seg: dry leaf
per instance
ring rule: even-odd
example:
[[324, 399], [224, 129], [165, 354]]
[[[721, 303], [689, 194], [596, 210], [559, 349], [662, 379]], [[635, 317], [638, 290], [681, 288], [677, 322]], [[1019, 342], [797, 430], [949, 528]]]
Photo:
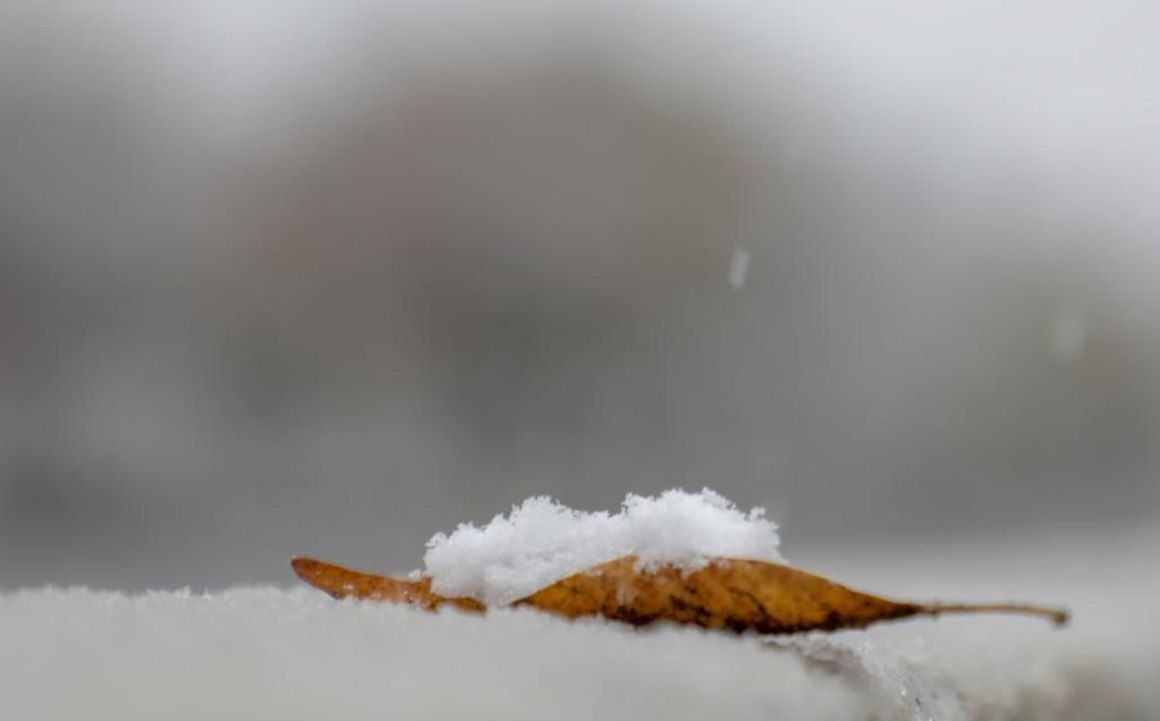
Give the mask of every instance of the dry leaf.
[[[1068, 619], [1067, 611], [1021, 604], [954, 604], [897, 602], [855, 591], [816, 575], [782, 565], [753, 560], [718, 558], [699, 570], [688, 572], [674, 566], [638, 569], [635, 557], [628, 556], [568, 577], [514, 603], [574, 618], [598, 615], [639, 626], [659, 621], [771, 634], [864, 627], [872, 623], [913, 616], [984, 612], [1020, 613], [1045, 617], [1062, 626]], [[359, 572], [312, 559], [296, 558], [290, 562], [301, 579], [337, 598], [351, 597], [407, 604], [430, 610], [447, 603], [464, 610], [483, 611], [487, 607], [471, 598], [444, 598], [432, 593], [430, 576], [408, 581]]]
[[434, 610], [445, 604], [450, 604], [464, 610], [482, 611], [486, 608], [482, 603], [470, 598], [445, 598], [432, 593], [430, 576], [415, 580], [394, 579], [386, 576], [364, 573], [313, 559], [300, 557], [291, 559], [292, 568], [302, 580], [338, 599], [349, 597], [406, 604], [427, 610]]

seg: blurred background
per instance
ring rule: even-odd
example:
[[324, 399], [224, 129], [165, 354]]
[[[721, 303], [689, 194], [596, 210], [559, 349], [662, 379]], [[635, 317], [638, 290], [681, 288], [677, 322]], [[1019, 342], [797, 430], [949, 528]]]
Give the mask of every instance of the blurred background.
[[614, 508], [625, 493], [711, 486], [745, 507], [764, 504], [779, 522], [791, 560], [823, 547], [1111, 527], [1155, 520], [1160, 496], [1160, 54], [1160, 5], [1138, 2], [830, 0], [693, 2], [264, 0], [0, 2], [0, 589], [52, 583], [133, 589], [291, 581], [285, 558], [303, 552], [384, 571], [414, 568], [431, 533], [491, 517], [531, 494], [550, 494], [577, 508]]

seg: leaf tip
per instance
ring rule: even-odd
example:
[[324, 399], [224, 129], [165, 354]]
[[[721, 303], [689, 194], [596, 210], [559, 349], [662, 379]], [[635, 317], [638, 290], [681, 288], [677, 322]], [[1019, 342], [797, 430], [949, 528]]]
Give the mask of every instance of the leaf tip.
[[299, 577], [303, 577], [303, 575], [312, 564], [312, 560], [306, 557], [296, 556], [292, 556], [289, 560], [290, 566]]
[[294, 572], [300, 579], [308, 584], [331, 593], [324, 582], [324, 577], [327, 565], [315, 559], [307, 557], [295, 556], [289, 559], [290, 566]]

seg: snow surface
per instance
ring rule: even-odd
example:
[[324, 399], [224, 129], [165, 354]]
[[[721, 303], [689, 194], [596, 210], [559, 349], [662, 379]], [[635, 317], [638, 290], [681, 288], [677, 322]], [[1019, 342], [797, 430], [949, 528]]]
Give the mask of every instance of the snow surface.
[[451, 535], [437, 534], [430, 540], [424, 557], [425, 571], [433, 577], [433, 589], [444, 596], [477, 598], [490, 606], [506, 605], [570, 575], [627, 555], [636, 555], [642, 565], [670, 563], [692, 570], [704, 566], [711, 558], [719, 556], [781, 562], [776, 525], [764, 517], [764, 508], [755, 508], [744, 514], [729, 500], [707, 488], [696, 494], [674, 489], [653, 497], [628, 494], [618, 513], [576, 511], [543, 496], [529, 498], [514, 507], [509, 516], [498, 515], [483, 528], [463, 523]]
[[1075, 533], [879, 547], [835, 547], [831, 556], [815, 552], [809, 568], [878, 592], [920, 598], [996, 599], [1006, 597], [1067, 603], [1075, 613], [1074, 625], [1061, 631], [1034, 619], [982, 616], [907, 621], [858, 631], [768, 638], [662, 625], [641, 630], [595, 618], [572, 622], [528, 609], [502, 609], [475, 616], [450, 610], [435, 615], [393, 605], [334, 600], [312, 589], [249, 588], [210, 594], [159, 592], [133, 596], [88, 590], [43, 588], [0, 594], [0, 717], [6, 721], [247, 721], [453, 719], [530, 721], [695, 719], [803, 721], [1095, 721], [1160, 719], [1160, 626], [1154, 612], [1160, 601], [1160, 582], [1151, 571], [1160, 535], [1151, 527], [1117, 535]]

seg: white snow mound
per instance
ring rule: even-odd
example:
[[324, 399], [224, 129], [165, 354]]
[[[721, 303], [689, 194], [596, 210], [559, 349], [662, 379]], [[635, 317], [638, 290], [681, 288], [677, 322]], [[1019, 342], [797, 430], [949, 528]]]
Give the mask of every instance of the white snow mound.
[[676, 488], [652, 497], [628, 494], [617, 513], [577, 511], [544, 496], [531, 497], [513, 507], [509, 516], [499, 515], [481, 529], [467, 522], [448, 535], [440, 533], [429, 539], [424, 559], [425, 571], [433, 577], [433, 591], [445, 596], [475, 598], [489, 605], [506, 605], [572, 574], [627, 555], [636, 555], [642, 565], [674, 564], [693, 571], [718, 556], [781, 562], [776, 524], [765, 518], [764, 508], [754, 508], [745, 513], [723, 496], [707, 488], [693, 494]]

